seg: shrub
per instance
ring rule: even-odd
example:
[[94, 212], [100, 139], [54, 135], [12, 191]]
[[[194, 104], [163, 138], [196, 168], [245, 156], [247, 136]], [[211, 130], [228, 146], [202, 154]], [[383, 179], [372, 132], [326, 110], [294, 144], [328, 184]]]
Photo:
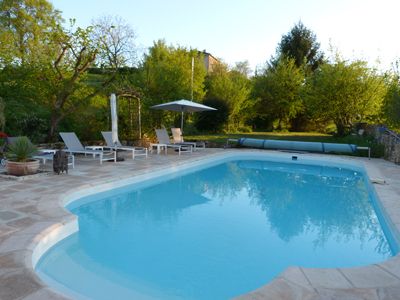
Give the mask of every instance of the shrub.
[[19, 162], [25, 162], [29, 160], [35, 153], [37, 149], [30, 141], [27, 137], [18, 137], [13, 143], [8, 146], [8, 149], [6, 153], [6, 156], [9, 160]]
[[198, 118], [196, 124], [196, 128], [201, 131], [214, 132], [221, 132], [225, 124], [227, 123], [229, 115], [229, 110], [227, 105], [224, 100], [216, 99], [208, 99], [203, 102], [204, 105], [212, 107], [218, 109], [215, 111], [210, 111], [202, 112], [198, 113]]

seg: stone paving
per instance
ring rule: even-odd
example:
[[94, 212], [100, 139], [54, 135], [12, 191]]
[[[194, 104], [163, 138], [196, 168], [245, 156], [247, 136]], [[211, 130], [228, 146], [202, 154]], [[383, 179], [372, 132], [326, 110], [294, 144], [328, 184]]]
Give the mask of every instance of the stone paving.
[[[16, 181], [0, 178], [0, 299], [68, 299], [67, 297], [57, 293], [40, 280], [33, 270], [34, 251], [42, 241], [49, 238], [52, 233], [76, 220], [74, 216], [64, 209], [61, 203], [72, 193], [118, 181], [150, 173], [158, 170], [174, 168], [196, 161], [200, 163], [203, 159], [213, 157], [215, 158], [239, 151], [267, 153], [275, 153], [272, 151], [207, 149], [189, 154], [178, 155], [172, 152], [167, 155], [151, 155], [147, 158], [139, 157], [133, 161], [127, 157], [124, 162], [99, 164], [99, 161], [81, 157], [76, 160], [76, 169], [70, 170], [69, 174], [55, 175], [50, 172], [48, 175], [21, 181]], [[381, 263], [357, 268], [315, 269], [292, 266], [284, 271], [274, 280], [259, 289], [236, 298], [241, 299], [365, 299], [369, 300], [400, 299], [400, 255]], [[363, 158], [341, 157], [345, 160], [361, 162], [365, 167], [379, 197], [382, 208], [396, 231], [400, 233], [400, 166], [380, 159], [367, 160]], [[338, 156], [303, 154], [309, 157], [317, 157], [328, 160], [336, 160]], [[50, 170], [51, 163], [46, 168]], [[301, 158], [302, 154], [295, 154]]]

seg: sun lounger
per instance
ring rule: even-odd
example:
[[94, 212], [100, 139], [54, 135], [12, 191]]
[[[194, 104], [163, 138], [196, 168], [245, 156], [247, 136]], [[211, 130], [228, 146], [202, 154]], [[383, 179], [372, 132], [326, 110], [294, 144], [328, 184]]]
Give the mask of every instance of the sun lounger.
[[113, 144], [112, 137], [112, 132], [108, 131], [103, 131], [101, 132], [103, 136], [103, 137], [107, 145], [103, 148], [110, 149], [114, 149], [118, 150], [131, 151], [132, 153], [132, 159], [134, 159], [136, 155], [137, 156], [145, 156], [147, 159], [148, 153], [148, 149], [143, 147], [137, 147], [123, 146], [118, 139], [116, 146]]
[[74, 132], [60, 132], [60, 135], [64, 142], [66, 146], [66, 147], [65, 151], [70, 153], [71, 154], [85, 154], [85, 155], [89, 154], [93, 155], [93, 157], [99, 156], [100, 162], [101, 165], [103, 161], [108, 161], [112, 160], [116, 163], [116, 152], [114, 151], [109, 151], [91, 150], [87, 149], [83, 146]]
[[156, 133], [158, 142], [157, 144], [151, 144], [151, 151], [155, 145], [159, 149], [158, 145], [159, 146], [163, 146], [177, 150], [179, 155], [182, 153], [192, 153], [193, 146], [189, 145], [177, 144], [171, 143], [170, 138], [168, 135], [167, 131], [164, 127], [163, 129], [156, 129]]
[[190, 145], [193, 147], [193, 151], [195, 151], [198, 149], [205, 149], [205, 143], [203, 142], [185, 142], [180, 128], [171, 128], [171, 130], [173, 138], [173, 143], [176, 144], [186, 145]]

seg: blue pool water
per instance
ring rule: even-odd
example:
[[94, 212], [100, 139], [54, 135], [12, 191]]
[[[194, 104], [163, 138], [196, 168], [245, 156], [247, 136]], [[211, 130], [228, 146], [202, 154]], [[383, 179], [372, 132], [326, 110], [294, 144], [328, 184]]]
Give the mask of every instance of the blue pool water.
[[376, 204], [372, 190], [362, 172], [349, 169], [255, 160], [241, 160], [223, 163], [179, 177], [165, 178], [154, 185], [148, 184], [130, 186], [90, 196], [71, 204], [68, 208], [79, 217], [79, 231], [58, 243], [43, 255], [35, 268], [40, 276], [51, 285], [73, 294], [75, 298], [106, 299], [227, 299], [250, 291], [267, 283], [286, 268], [293, 265], [308, 267], [344, 267], [359, 266], [378, 262], [394, 255], [396, 251], [388, 234], [380, 222], [380, 213], [375, 210]]

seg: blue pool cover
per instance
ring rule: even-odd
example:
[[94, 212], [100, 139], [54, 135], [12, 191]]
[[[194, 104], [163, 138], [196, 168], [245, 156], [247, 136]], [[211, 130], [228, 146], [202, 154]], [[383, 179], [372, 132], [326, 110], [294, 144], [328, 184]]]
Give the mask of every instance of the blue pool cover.
[[249, 147], [265, 149], [270, 149], [293, 150], [299, 151], [320, 152], [325, 153], [334, 152], [349, 153], [353, 153], [357, 150], [357, 146], [353, 144], [324, 143], [320, 142], [304, 142], [298, 141], [276, 140], [257, 139], [249, 138], [241, 138], [237, 141], [239, 145], [245, 147]]

